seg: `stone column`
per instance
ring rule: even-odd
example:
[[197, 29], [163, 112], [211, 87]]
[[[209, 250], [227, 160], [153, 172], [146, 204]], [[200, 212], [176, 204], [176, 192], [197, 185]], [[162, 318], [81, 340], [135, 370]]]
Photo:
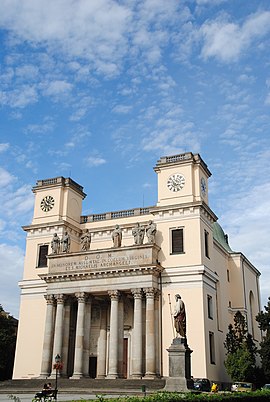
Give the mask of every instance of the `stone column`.
[[89, 377], [89, 364], [90, 346], [90, 342], [91, 322], [91, 314], [92, 300], [91, 296], [89, 296], [86, 302], [86, 310], [85, 315], [84, 330], [83, 351], [83, 376], [85, 377]]
[[142, 378], [142, 299], [143, 295], [142, 294], [141, 289], [131, 289], [134, 299], [134, 324], [132, 336], [132, 378]]
[[47, 303], [47, 308], [45, 326], [43, 346], [42, 362], [41, 367], [41, 371], [40, 378], [47, 378], [51, 372], [52, 358], [53, 333], [54, 319], [54, 310], [55, 300], [53, 295], [44, 295]]
[[83, 293], [76, 293], [75, 296], [77, 297], [78, 303], [77, 321], [76, 328], [75, 350], [74, 363], [74, 372], [72, 378], [73, 379], [78, 379], [82, 377], [83, 375], [82, 370], [83, 372], [83, 350], [84, 328], [84, 324], [85, 302], [85, 293], [81, 292]]
[[64, 304], [65, 296], [62, 294], [58, 294], [54, 296], [57, 302], [56, 314], [55, 323], [55, 329], [54, 342], [52, 360], [52, 364], [54, 364], [54, 357], [58, 354], [60, 355], [62, 360], [62, 352], [63, 332], [63, 328], [64, 308]]
[[71, 300], [69, 299], [65, 302], [64, 317], [64, 322], [63, 331], [64, 337], [63, 335], [62, 355], [63, 366], [62, 373], [61, 371], [63, 377], [67, 377], [68, 361], [68, 349], [69, 345], [70, 325], [70, 320], [71, 304]]
[[156, 373], [159, 378], [160, 376], [160, 291], [158, 290], [156, 290], [155, 297], [155, 335], [156, 333], [155, 339], [156, 343], [155, 347], [156, 365]]
[[117, 291], [109, 291], [109, 293], [111, 300], [110, 324], [110, 333], [109, 352], [109, 356], [108, 373], [107, 378], [114, 379], [118, 378], [118, 305], [120, 293]]
[[107, 306], [103, 305], [105, 306], [101, 306], [101, 316], [100, 331], [100, 335], [98, 340], [97, 367], [97, 379], [101, 379], [106, 377], [106, 366], [107, 344]]
[[155, 290], [154, 288], [148, 288], [144, 290], [146, 294], [146, 352], [146, 358], [145, 356], [146, 362], [146, 369], [145, 378], [152, 378], [156, 377], [156, 373], [155, 344], [155, 310], [154, 306]]
[[119, 379], [124, 377], [123, 370], [123, 363], [124, 333], [124, 305], [123, 296], [119, 299], [118, 308], [118, 375]]

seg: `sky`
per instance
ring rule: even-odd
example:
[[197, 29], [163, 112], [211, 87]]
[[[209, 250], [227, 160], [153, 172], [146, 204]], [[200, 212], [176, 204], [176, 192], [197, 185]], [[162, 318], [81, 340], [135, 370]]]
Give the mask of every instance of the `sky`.
[[270, 295], [270, 214], [270, 146], [270, 4], [269, 0], [34, 0], [0, 0], [0, 274], [0, 305], [18, 319], [20, 292], [17, 283], [22, 277], [26, 234], [20, 226], [31, 224], [34, 199], [31, 190], [37, 180], [60, 176], [70, 177], [84, 187], [87, 196], [83, 204], [83, 215], [155, 205], [157, 193], [157, 178], [153, 169], [159, 157], [187, 152], [199, 153], [212, 173], [209, 183], [209, 204], [218, 217], [218, 221], [229, 236], [230, 245], [233, 250], [243, 252], [262, 274], [260, 279], [262, 308]]

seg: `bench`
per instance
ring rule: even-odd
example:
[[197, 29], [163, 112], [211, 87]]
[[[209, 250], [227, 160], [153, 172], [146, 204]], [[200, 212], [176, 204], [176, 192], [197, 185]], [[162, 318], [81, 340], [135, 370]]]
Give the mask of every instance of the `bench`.
[[57, 396], [58, 390], [54, 389], [56, 390], [43, 391], [37, 392], [32, 402], [39, 402], [37, 401], [46, 402], [53, 401], [57, 400]]

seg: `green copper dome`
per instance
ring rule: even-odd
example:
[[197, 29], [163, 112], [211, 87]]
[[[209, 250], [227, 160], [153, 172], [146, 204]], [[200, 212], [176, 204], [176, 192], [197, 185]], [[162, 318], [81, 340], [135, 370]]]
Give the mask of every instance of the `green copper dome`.
[[230, 247], [228, 241], [228, 237], [224, 232], [221, 226], [220, 226], [218, 222], [214, 222], [216, 223], [213, 223], [213, 237], [224, 249], [230, 253], [234, 252], [233, 251]]

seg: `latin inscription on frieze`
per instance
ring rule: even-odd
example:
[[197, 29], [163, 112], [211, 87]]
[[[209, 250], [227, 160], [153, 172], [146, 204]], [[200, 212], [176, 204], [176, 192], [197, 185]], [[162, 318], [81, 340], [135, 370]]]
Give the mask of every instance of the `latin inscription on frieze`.
[[59, 255], [58, 258], [49, 259], [49, 273], [71, 271], [80, 271], [92, 269], [97, 270], [103, 270], [105, 269], [127, 267], [153, 264], [153, 253], [151, 248], [141, 250], [131, 250], [111, 252], [101, 252], [85, 254], [64, 256], [63, 257]]

